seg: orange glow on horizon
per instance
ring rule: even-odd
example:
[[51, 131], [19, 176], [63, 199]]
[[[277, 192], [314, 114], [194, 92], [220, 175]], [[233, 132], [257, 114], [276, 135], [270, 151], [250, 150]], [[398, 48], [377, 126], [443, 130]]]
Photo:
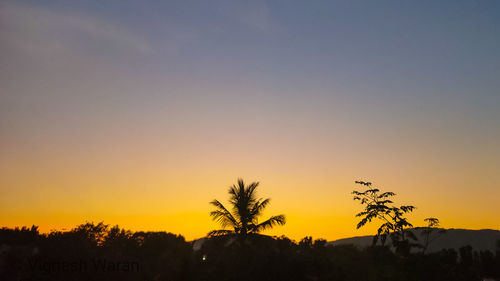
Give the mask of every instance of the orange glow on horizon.
[[452, 9], [401, 5], [369, 5], [365, 8], [327, 1], [292, 2], [287, 9], [268, 3], [186, 5], [181, 1], [154, 1], [146, 5], [140, 1], [109, 4], [50, 1], [3, 1], [0, 5], [0, 226], [38, 225], [43, 232], [72, 228], [87, 221], [103, 222], [135, 231], [144, 230], [166, 231], [183, 235], [189, 241], [219, 227], [209, 217], [211, 199], [227, 202], [227, 188], [241, 177], [247, 182], [260, 181], [259, 196], [272, 199], [264, 217], [284, 213], [288, 222], [265, 233], [298, 239], [308, 236], [330, 240], [375, 233], [376, 223], [356, 231], [359, 203], [352, 200], [351, 190], [358, 189], [355, 180], [371, 181], [382, 190], [396, 192], [397, 204], [417, 206], [409, 220], [416, 226], [423, 226], [425, 217], [437, 217], [444, 228], [499, 229], [500, 121], [498, 12], [487, 5], [463, 4]]

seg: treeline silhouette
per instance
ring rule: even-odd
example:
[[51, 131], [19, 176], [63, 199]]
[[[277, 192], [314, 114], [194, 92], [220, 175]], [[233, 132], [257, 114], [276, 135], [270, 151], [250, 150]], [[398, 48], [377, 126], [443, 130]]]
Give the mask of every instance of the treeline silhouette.
[[182, 236], [164, 232], [133, 232], [99, 223], [86, 223], [66, 232], [56, 231], [46, 234], [39, 233], [37, 227], [5, 228], [0, 229], [0, 280], [45, 280], [49, 281], [86, 280], [441, 280], [482, 280], [486, 278], [500, 279], [500, 242], [495, 253], [488, 251], [474, 251], [470, 246], [433, 253], [417, 252], [402, 256], [388, 247], [379, 245], [360, 249], [352, 245], [328, 246], [325, 240], [307, 237], [298, 242], [283, 237], [272, 237], [251, 233], [243, 240], [228, 236], [216, 236], [207, 238], [199, 249], [194, 250], [192, 243], [186, 241]]

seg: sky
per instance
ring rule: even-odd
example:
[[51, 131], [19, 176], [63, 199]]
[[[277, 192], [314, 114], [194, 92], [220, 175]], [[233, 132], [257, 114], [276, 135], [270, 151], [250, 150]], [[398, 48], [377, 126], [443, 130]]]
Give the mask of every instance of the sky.
[[284, 235], [297, 240], [305, 236], [330, 240], [374, 233], [377, 223], [357, 231], [355, 214], [363, 208], [351, 198], [355, 180], [371, 181], [382, 190], [396, 192], [396, 203], [417, 206], [409, 220], [416, 226], [424, 225], [424, 217], [438, 217], [445, 228], [499, 229], [500, 164], [500, 1], [169, 1], [6, 1], [0, 2], [0, 218], [2, 226], [38, 225], [41, 231], [70, 229], [86, 221], [103, 222], [133, 230], [167, 231], [184, 235], [189, 241], [219, 227], [209, 217], [211, 199], [227, 202], [227, 189], [241, 177], [247, 182], [260, 181], [259, 196], [273, 199], [264, 216], [286, 214], [288, 223], [265, 233], [271, 235]]

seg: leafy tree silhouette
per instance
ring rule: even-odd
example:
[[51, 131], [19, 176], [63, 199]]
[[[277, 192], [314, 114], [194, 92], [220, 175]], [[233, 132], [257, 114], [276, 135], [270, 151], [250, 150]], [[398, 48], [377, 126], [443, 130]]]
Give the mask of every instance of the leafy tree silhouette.
[[104, 224], [104, 222], [99, 222], [97, 225], [92, 222], [87, 222], [78, 226], [74, 229], [72, 231], [73, 234], [98, 246], [103, 244], [105, 240], [108, 231], [109, 225]]
[[382, 245], [384, 246], [388, 235], [391, 238], [393, 245], [400, 254], [408, 254], [411, 247], [418, 245], [410, 242], [410, 240], [417, 241], [416, 237], [408, 228], [414, 227], [404, 216], [413, 211], [416, 207], [409, 205], [404, 205], [397, 207], [393, 205], [394, 202], [390, 199], [396, 195], [394, 192], [386, 192], [380, 193], [379, 189], [372, 187], [372, 182], [356, 181], [355, 183], [365, 186], [367, 189], [361, 192], [355, 190], [352, 192], [354, 201], [358, 200], [365, 206], [365, 210], [355, 215], [358, 217], [362, 217], [361, 221], [357, 224], [357, 229], [362, 227], [367, 223], [375, 219], [383, 220], [383, 224], [379, 227], [377, 233], [373, 239], [372, 245], [376, 245], [380, 237]]
[[[270, 199], [257, 198], [256, 192], [259, 182], [254, 182], [246, 187], [242, 179], [238, 179], [237, 185], [232, 185], [228, 191], [230, 198], [229, 202], [231, 206], [231, 212], [218, 200], [213, 200], [210, 204], [214, 206], [215, 210], [209, 213], [213, 220], [219, 222], [223, 229], [219, 230], [214, 230], [208, 233], [209, 236], [231, 235], [235, 235], [239, 237], [245, 237], [249, 234], [255, 234], [278, 225], [284, 225], [286, 221], [284, 214], [273, 216], [263, 222], [259, 223], [258, 218], [269, 203]], [[233, 229], [226, 229], [228, 227]]]

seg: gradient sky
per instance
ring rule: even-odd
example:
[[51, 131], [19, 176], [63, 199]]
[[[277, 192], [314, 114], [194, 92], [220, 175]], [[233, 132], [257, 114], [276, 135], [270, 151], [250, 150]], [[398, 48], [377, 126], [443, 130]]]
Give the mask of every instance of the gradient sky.
[[383, 189], [398, 193], [398, 202], [418, 206], [410, 220], [420, 226], [426, 216], [439, 217], [444, 228], [500, 228], [500, 184], [496, 181], [500, 173], [500, 1], [250, 1], [246, 3], [231, 1], [3, 1], [0, 5], [0, 217], [3, 226], [39, 225], [41, 230], [68, 229], [86, 221], [113, 223], [132, 230], [163, 230], [182, 234], [188, 239], [200, 237], [218, 226], [209, 220], [209, 201], [216, 198], [226, 203], [227, 189], [239, 176], [248, 181], [261, 181], [260, 196], [273, 198], [266, 215], [285, 213], [289, 223], [266, 233], [299, 239], [307, 235], [331, 239], [372, 233], [376, 225], [356, 231], [354, 214], [362, 208], [350, 196], [355, 180], [368, 180]]

